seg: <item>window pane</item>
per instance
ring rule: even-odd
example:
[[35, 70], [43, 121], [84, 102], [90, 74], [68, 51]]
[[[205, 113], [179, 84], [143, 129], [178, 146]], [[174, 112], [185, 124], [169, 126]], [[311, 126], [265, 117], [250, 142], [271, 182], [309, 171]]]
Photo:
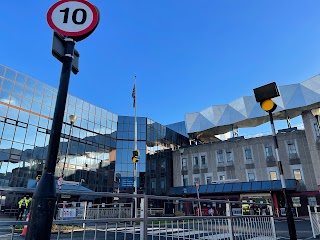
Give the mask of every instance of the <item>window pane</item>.
[[230, 150], [226, 150], [226, 157], [228, 162], [232, 162], [233, 160], [232, 151]]
[[206, 183], [209, 184], [213, 183], [212, 182], [212, 177], [207, 177], [206, 179]]
[[273, 156], [273, 154], [272, 147], [270, 146], [266, 146], [268, 147], [265, 147], [266, 156], [268, 157]]
[[252, 159], [252, 155], [251, 148], [246, 148], [245, 151], [245, 155], [246, 159]]
[[188, 159], [184, 158], [182, 160], [182, 166], [187, 166], [187, 160]]
[[293, 143], [288, 143], [288, 148], [289, 154], [296, 154], [297, 153], [295, 144]]
[[302, 180], [301, 173], [300, 169], [295, 169], [297, 170], [293, 170], [294, 178], [294, 179], [298, 180]]
[[194, 157], [194, 166], [198, 166], [199, 164], [198, 157]]
[[224, 162], [223, 151], [222, 150], [218, 150], [217, 153], [218, 163], [220, 163]]
[[219, 180], [223, 181], [224, 179], [225, 181], [225, 175], [220, 175], [219, 178]]
[[277, 177], [277, 173], [274, 171], [270, 171], [269, 175], [270, 173], [270, 180], [278, 180]]
[[4, 127], [3, 134], [2, 138], [10, 140], [12, 140], [14, 136], [15, 130], [15, 126], [14, 126], [10, 124], [5, 124]]
[[250, 181], [254, 181], [255, 179], [255, 174], [253, 173], [248, 173], [248, 180]]
[[206, 165], [206, 160], [205, 156], [201, 156], [201, 163], [202, 165]]

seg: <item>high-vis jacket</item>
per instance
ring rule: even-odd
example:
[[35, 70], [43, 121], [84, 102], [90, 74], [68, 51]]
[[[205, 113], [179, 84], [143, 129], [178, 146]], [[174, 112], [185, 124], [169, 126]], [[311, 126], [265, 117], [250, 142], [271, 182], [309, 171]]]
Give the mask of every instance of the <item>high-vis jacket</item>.
[[18, 203], [19, 208], [27, 208], [30, 202], [30, 200], [24, 199], [25, 198], [21, 199]]

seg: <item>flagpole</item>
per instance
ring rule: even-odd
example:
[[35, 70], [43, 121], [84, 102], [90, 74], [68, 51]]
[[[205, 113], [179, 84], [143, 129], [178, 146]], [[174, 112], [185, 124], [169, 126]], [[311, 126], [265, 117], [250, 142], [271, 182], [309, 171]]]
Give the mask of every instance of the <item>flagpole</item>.
[[199, 212], [198, 216], [202, 216], [202, 212], [200, 199], [199, 192], [199, 183], [197, 179], [195, 183], [196, 187], [197, 197], [199, 201], [198, 200]]
[[[137, 124], [136, 107], [136, 75], [134, 78], [134, 113], [134, 150], [136, 151], [138, 150], [137, 145]], [[137, 194], [137, 164], [138, 163], [134, 162], [134, 194]], [[136, 219], [138, 215], [137, 211], [138, 205], [137, 207], [138, 201], [137, 203], [137, 198], [134, 199], [135, 203], [135, 217]]]

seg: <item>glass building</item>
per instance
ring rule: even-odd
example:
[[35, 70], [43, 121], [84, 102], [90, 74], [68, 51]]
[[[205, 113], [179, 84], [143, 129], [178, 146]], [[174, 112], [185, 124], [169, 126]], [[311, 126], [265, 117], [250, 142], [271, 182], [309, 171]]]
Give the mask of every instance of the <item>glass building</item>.
[[[62, 131], [55, 175], [59, 177], [63, 174], [65, 180], [77, 182], [94, 191], [123, 192], [133, 192], [133, 164], [131, 160], [134, 143], [134, 116], [120, 116], [75, 97], [68, 95]], [[35, 79], [0, 65], [0, 187], [27, 187], [30, 180], [34, 180], [41, 173], [44, 166], [57, 93], [58, 90]], [[172, 176], [168, 178], [168, 172], [172, 171], [172, 151], [189, 142], [181, 123], [165, 126], [145, 117], [137, 117], [138, 129], [138, 147], [141, 157], [137, 165], [138, 175], [138, 192], [152, 194], [166, 194], [172, 185]], [[69, 119], [69, 115], [78, 116], [73, 125]], [[174, 131], [178, 127], [180, 131]]]

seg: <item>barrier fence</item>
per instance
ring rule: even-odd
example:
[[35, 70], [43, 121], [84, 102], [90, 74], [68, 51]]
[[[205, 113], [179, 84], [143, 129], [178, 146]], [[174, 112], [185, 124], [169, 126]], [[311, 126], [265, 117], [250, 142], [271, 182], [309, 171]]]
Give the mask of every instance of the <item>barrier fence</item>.
[[102, 204], [93, 204], [86, 202], [73, 202], [69, 203], [59, 203], [57, 213], [56, 220], [73, 219], [91, 219], [112, 218], [132, 218], [132, 210], [133, 208], [132, 203], [124, 203]]
[[[267, 204], [256, 204], [244, 202], [236, 202], [216, 200], [187, 198], [180, 198], [161, 196], [155, 196], [124, 194], [98, 193], [109, 199], [118, 199], [117, 203], [95, 205], [86, 203], [81, 206], [69, 204], [71, 215], [76, 217], [65, 217], [65, 212], [60, 219], [54, 220], [52, 230], [51, 239], [85, 239], [132, 240], [189, 239], [217, 240], [228, 239], [232, 240], [249, 239], [276, 239], [275, 229], [273, 215], [271, 206]], [[21, 234], [23, 227], [28, 222], [22, 221], [0, 221], [0, 239], [21, 239]], [[131, 205], [135, 197], [139, 205], [139, 217], [134, 216], [134, 206]], [[64, 203], [65, 205], [58, 204], [58, 211], [67, 211], [68, 205]], [[162, 204], [163, 208], [152, 208], [149, 206], [155, 206], [160, 207]], [[201, 204], [201, 211], [198, 210]]]
[[310, 220], [311, 225], [313, 234], [314, 239], [315, 238], [320, 235], [320, 214], [319, 210], [320, 206], [319, 205], [311, 206], [308, 205], [308, 209]]

